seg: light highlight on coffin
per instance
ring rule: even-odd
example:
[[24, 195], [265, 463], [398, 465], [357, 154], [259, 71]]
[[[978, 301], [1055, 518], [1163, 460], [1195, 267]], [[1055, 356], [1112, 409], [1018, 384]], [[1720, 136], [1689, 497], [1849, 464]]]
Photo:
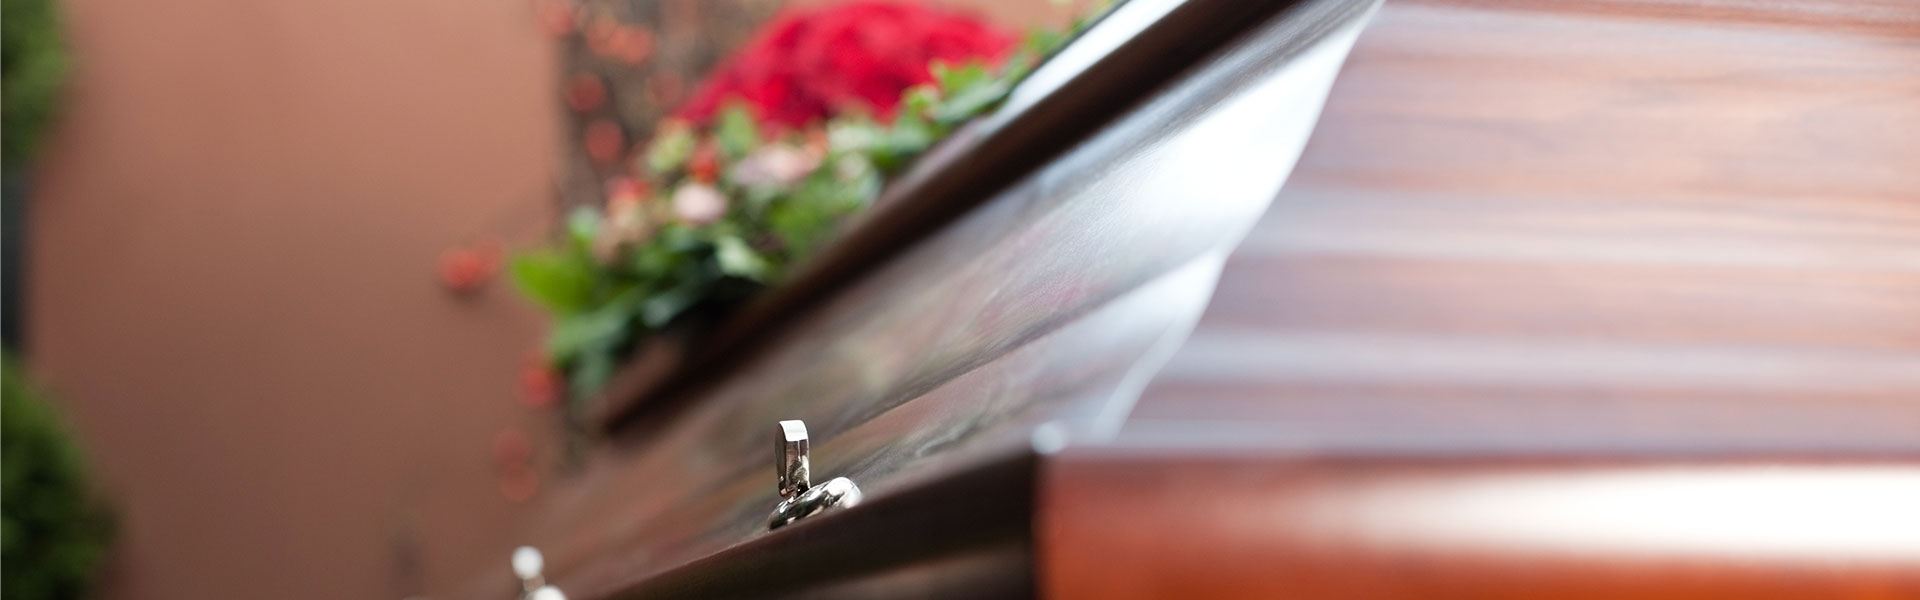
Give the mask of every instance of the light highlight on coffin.
[[1920, 466], [1749, 466], [1719, 467], [1601, 468], [1585, 471], [1551, 473], [1520, 470], [1477, 476], [1417, 476], [1364, 483], [1309, 500], [1304, 522], [1309, 531], [1353, 528], [1382, 549], [1440, 549], [1573, 555], [1618, 554], [1635, 557], [1737, 556], [1757, 561], [1884, 562], [1920, 564]]

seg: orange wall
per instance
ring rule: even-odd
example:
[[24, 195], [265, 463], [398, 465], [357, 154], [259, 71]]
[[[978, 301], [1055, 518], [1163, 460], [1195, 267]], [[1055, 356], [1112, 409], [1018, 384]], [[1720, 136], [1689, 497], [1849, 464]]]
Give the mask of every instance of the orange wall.
[[172, 0], [164, 3], [72, 0], [66, 5], [79, 64], [62, 128], [41, 162], [33, 198], [28, 341], [33, 368], [65, 398], [121, 511], [123, 527], [108, 598], [398, 598], [507, 550], [513, 507], [496, 492], [489, 447], [493, 432], [513, 425], [538, 434], [552, 428], [514, 401], [515, 369], [538, 334], [538, 320], [499, 284], [471, 302], [450, 297], [434, 283], [434, 260], [444, 247], [479, 233], [538, 235], [554, 144], [549, 50], [518, 0]]
[[[435, 258], [448, 246], [490, 235], [521, 242], [542, 235], [558, 132], [552, 58], [524, 0], [172, 0], [160, 3], [65, 0], [78, 66], [62, 126], [40, 162], [32, 198], [27, 331], [31, 365], [65, 400], [122, 515], [122, 533], [107, 581], [107, 598], [396, 598], [426, 590], [462, 589], [482, 567], [504, 571], [519, 513], [498, 491], [490, 440], [503, 428], [522, 428], [550, 457], [553, 422], [515, 401], [516, 371], [540, 334], [539, 320], [498, 281], [475, 299], [450, 297], [433, 279]], [[1058, 20], [1060, 10], [1038, 1], [974, 0], [994, 16], [1015, 21]]]

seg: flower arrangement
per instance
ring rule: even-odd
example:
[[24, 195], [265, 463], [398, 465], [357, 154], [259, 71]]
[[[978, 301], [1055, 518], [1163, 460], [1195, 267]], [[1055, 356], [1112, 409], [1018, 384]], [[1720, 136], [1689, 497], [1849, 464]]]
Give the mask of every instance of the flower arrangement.
[[766, 286], [776, 284], [826, 240], [844, 218], [870, 205], [888, 177], [969, 119], [1000, 103], [1012, 86], [1066, 38], [1058, 32], [1039, 32], [1017, 43], [1014, 36], [974, 19], [921, 5], [857, 2], [782, 13], [723, 65], [632, 154], [627, 171], [606, 181], [602, 205], [577, 209], [567, 216], [561, 240], [511, 257], [507, 270], [520, 289], [549, 313], [554, 322], [543, 351], [522, 376], [523, 393], [542, 405], [568, 399], [573, 406], [598, 391], [644, 337], [719, 313]]

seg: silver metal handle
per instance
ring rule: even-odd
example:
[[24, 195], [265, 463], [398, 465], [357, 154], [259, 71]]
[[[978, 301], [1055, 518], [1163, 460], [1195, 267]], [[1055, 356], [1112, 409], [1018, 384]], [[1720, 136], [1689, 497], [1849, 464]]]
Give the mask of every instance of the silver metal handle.
[[787, 420], [778, 423], [777, 428], [775, 464], [778, 481], [778, 491], [781, 498], [787, 500], [810, 488], [810, 468], [808, 435], [804, 422], [799, 420]]
[[565, 595], [557, 587], [546, 584], [543, 576], [544, 558], [539, 550], [530, 546], [521, 546], [514, 551], [511, 562], [514, 573], [521, 583], [522, 591], [520, 596], [521, 600], [566, 600]]
[[855, 506], [862, 500], [862, 492], [849, 478], [836, 477], [818, 486], [811, 485], [808, 435], [804, 422], [799, 420], [780, 421], [777, 427], [775, 462], [779, 495], [782, 499], [769, 518], [769, 529], [774, 530], [802, 519], [834, 509]]

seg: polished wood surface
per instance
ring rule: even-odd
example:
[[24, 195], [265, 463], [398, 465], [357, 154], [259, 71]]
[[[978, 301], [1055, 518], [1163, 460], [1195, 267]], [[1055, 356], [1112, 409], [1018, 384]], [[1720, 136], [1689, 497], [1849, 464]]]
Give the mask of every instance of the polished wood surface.
[[[1296, 155], [1280, 138], [1317, 110], [1314, 73], [1371, 3], [1310, 1], [1234, 41], [1066, 153], [1022, 174], [939, 231], [802, 306], [754, 352], [681, 388], [672, 410], [615, 421], [618, 443], [550, 501], [530, 540], [548, 551], [555, 581], [578, 597], [961, 594], [972, 576], [999, 593], [1061, 597], [1891, 597], [1919, 595], [1920, 542], [1898, 504], [1920, 488], [1920, 137], [1920, 14], [1904, 4], [1663, 2], [1424, 2], [1388, 4], [1360, 37], [1288, 185], [1265, 206]], [[770, 422], [806, 418], [815, 432], [815, 474], [860, 480], [876, 503], [765, 535], [761, 521], [774, 496], [763, 433]], [[968, 493], [988, 503], [976, 537], [951, 536]], [[952, 483], [982, 470], [1014, 475], [953, 492]], [[886, 539], [892, 525], [926, 536]]]
[[1911, 508], [1920, 504], [1920, 464], [1908, 457], [1798, 459], [1672, 458], [1652, 456], [1530, 458], [1505, 455], [1332, 455], [1278, 451], [1092, 449], [1066, 451], [1043, 466], [1036, 531], [1042, 597], [1117, 600], [1164, 598], [1503, 598], [1610, 599], [1619, 598], [1920, 598], [1920, 524]]
[[1043, 64], [992, 114], [961, 129], [892, 181], [870, 210], [858, 216], [821, 253], [804, 264], [793, 279], [767, 292], [701, 338], [659, 346], [621, 371], [593, 405], [610, 435], [640, 436], [669, 422], [702, 396], [701, 385], [741, 374], [743, 365], [771, 347], [765, 340], [800, 321], [823, 301], [956, 220], [1006, 194], [1008, 188], [1089, 139], [1127, 112], [1136, 110], [1160, 88], [1220, 50], [1221, 46], [1303, 3], [1298, 0], [1267, 0], [1252, 2], [1142, 0], [1108, 14], [1091, 30], [1105, 32], [1069, 44], [1060, 55]]
[[[1196, 332], [1144, 395], [1121, 437], [1170, 444], [1197, 433], [1220, 443], [1379, 447], [1500, 447], [1520, 451], [1570, 450], [1920, 451], [1920, 135], [1920, 4], [1764, 3], [1777, 9], [1751, 21], [1711, 19], [1656, 3], [1388, 3], [1361, 37], [1330, 97], [1319, 127], [1288, 186], [1232, 258]], [[1847, 14], [1885, 17], [1870, 24], [1832, 21]], [[1780, 22], [1800, 13], [1832, 17]]]
[[1288, 187], [1228, 261], [1206, 315], [1146, 391], [1116, 438], [1072, 449], [1043, 463], [1036, 531], [1042, 593], [1055, 598], [1920, 598], [1920, 346], [1920, 76], [1920, 5], [1912, 3], [1534, 2], [1389, 2], [1357, 43]]
[[[1344, 55], [1375, 4], [1372, 0], [1313, 0], [1266, 3], [1260, 21], [1220, 25], [1247, 35], [1195, 40], [1191, 24], [1159, 30], [1167, 18], [1243, 19], [1248, 7], [1233, 0], [1139, 1], [1124, 4], [1054, 60], [1070, 59], [1083, 42], [1120, 41], [1122, 51], [1147, 36], [1185, 49], [1191, 68], [1117, 90], [1104, 78], [1049, 80], [1045, 67], [1013, 93], [1014, 119], [1028, 85], [1043, 86], [1038, 98], [1087, 95], [1085, 87], [1133, 97], [1103, 100], [1130, 107], [1054, 159], [993, 174], [1009, 181], [956, 220], [770, 331], [727, 374], [675, 392], [687, 397], [613, 431], [612, 444], [590, 457], [582, 471], [546, 496], [526, 540], [546, 553], [547, 578], [576, 598], [882, 593], [896, 585], [957, 586], [964, 583], [919, 565], [947, 561], [973, 569], [1007, 564], [1008, 551], [1026, 549], [1027, 516], [958, 525], [973, 532], [1010, 528], [1021, 535], [982, 546], [962, 534], [876, 541], [881, 524], [863, 529], [828, 514], [768, 533], [767, 516], [777, 501], [767, 439], [774, 422], [800, 418], [813, 435], [811, 466], [815, 478], [850, 477], [870, 500], [850, 513], [914, 530], [910, 509], [882, 509], [914, 498], [941, 497], [965, 507], [1031, 498], [1016, 488], [981, 488], [974, 500], [924, 492], [984, 466], [1030, 459], [1037, 430], [1074, 438], [1112, 432], [1136, 393], [1203, 313], [1224, 258], [1279, 191], [1289, 165], [1303, 148]], [[511, 587], [495, 578], [476, 584], [476, 596]], [[1001, 578], [1030, 593], [1026, 568]], [[1112, 73], [1101, 48], [1088, 72]], [[1204, 198], [1204, 202], [1174, 207], [1173, 197]]]

